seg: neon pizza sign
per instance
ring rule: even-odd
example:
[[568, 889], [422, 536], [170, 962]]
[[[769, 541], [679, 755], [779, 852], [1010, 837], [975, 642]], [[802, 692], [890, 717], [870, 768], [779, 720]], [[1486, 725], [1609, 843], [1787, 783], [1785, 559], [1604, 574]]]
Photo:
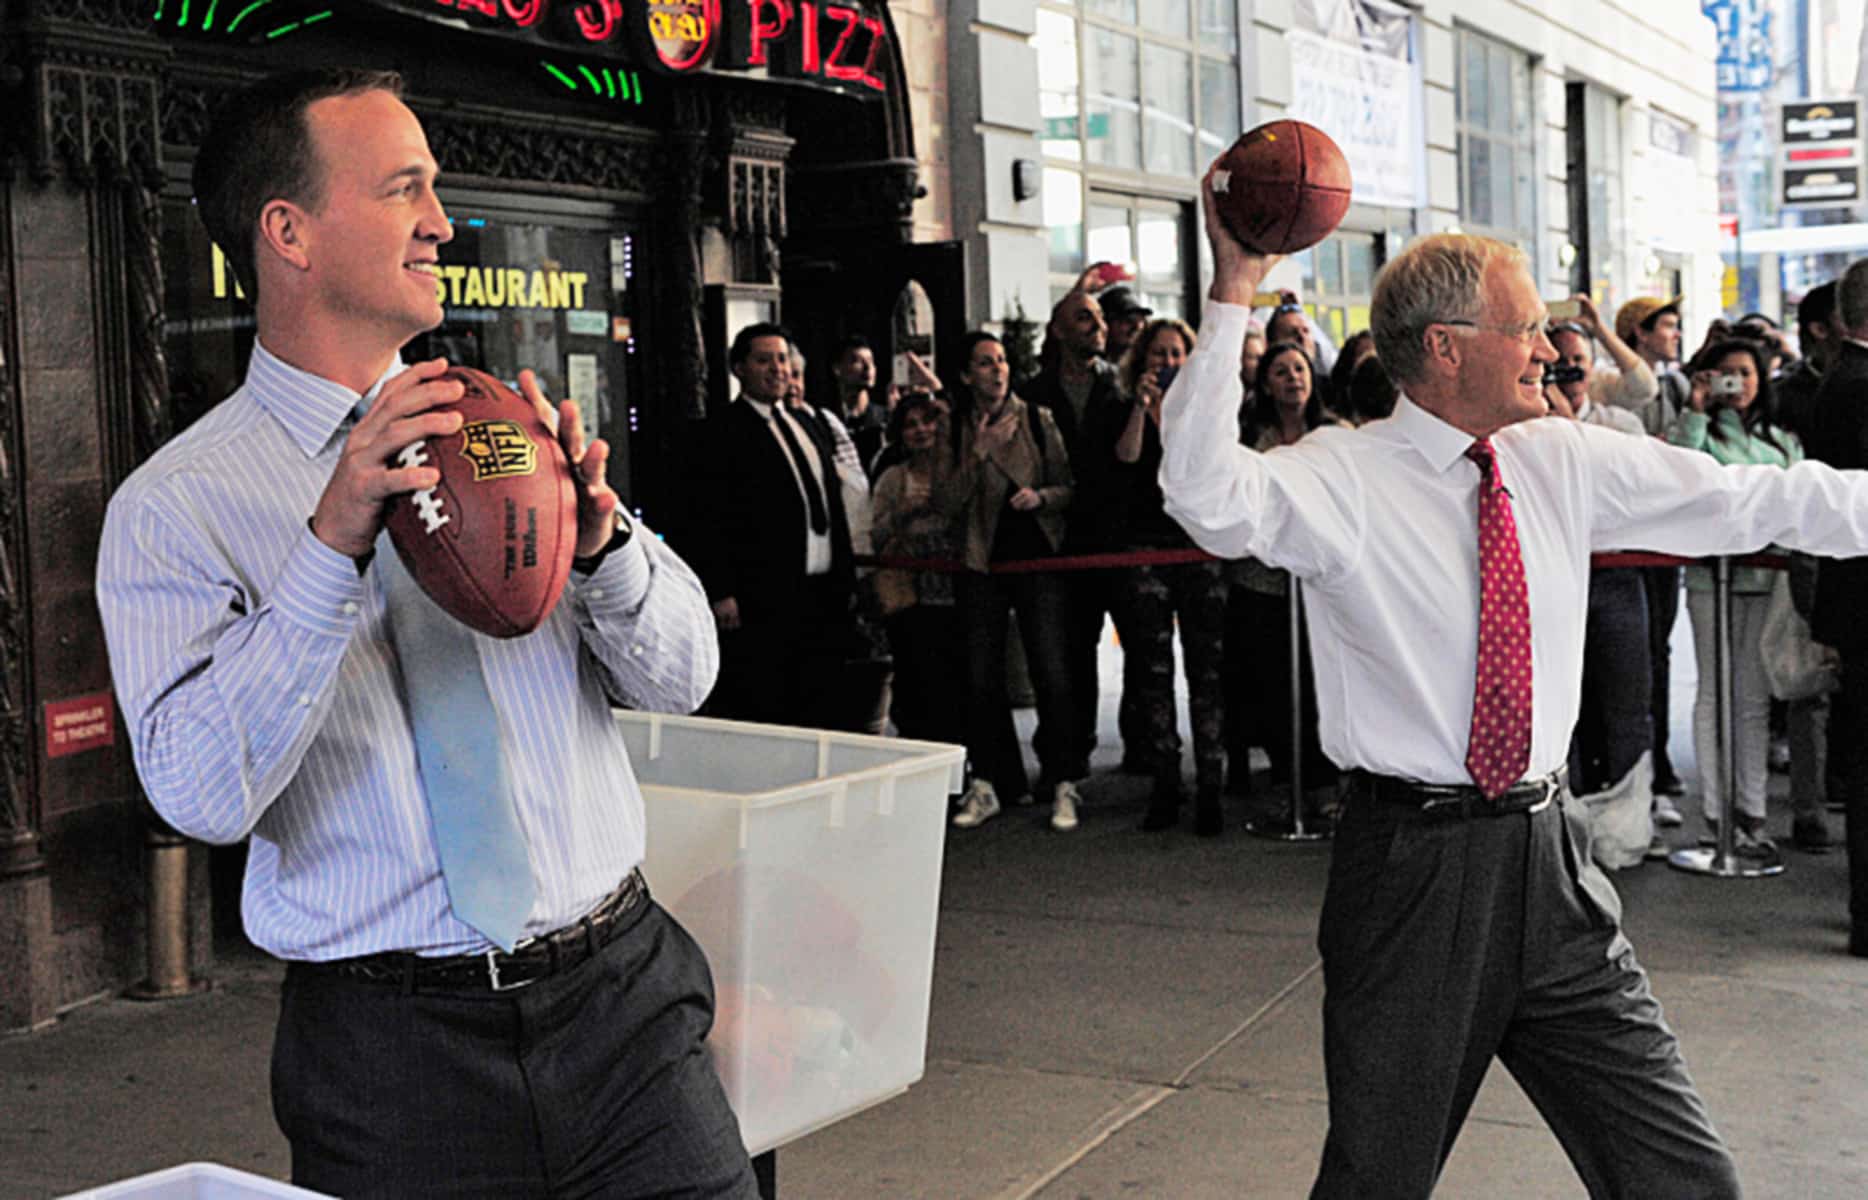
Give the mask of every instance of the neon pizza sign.
[[625, 61], [677, 76], [709, 70], [740, 71], [762, 70], [769, 76], [873, 95], [888, 90], [883, 75], [889, 32], [875, 0], [682, 0], [374, 0], [381, 6], [556, 50]]

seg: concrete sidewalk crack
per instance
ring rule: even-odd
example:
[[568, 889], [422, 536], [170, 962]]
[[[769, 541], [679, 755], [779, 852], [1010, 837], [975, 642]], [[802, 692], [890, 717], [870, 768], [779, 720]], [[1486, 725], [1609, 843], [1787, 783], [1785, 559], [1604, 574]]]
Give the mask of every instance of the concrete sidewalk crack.
[[1215, 1044], [1192, 1061], [1169, 1084], [1146, 1086], [1098, 1120], [1076, 1147], [1060, 1161], [1034, 1178], [1017, 1183], [997, 1194], [992, 1200], [1029, 1200], [1080, 1163], [1111, 1138], [1169, 1098], [1187, 1089], [1192, 1075], [1275, 1011], [1322, 966], [1320, 962], [1312, 964], [1288, 983]]

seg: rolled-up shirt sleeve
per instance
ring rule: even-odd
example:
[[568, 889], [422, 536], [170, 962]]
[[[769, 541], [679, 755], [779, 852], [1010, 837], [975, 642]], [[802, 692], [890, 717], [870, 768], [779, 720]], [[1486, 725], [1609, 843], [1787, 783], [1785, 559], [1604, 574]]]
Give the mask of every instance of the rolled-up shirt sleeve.
[[638, 522], [629, 541], [607, 556], [588, 577], [574, 573], [568, 595], [583, 643], [603, 673], [607, 691], [616, 702], [641, 711], [689, 713], [700, 707], [715, 684], [719, 665], [718, 635], [706, 593], [696, 573], [648, 527]]
[[230, 564], [214, 553], [211, 543], [146, 499], [123, 506], [112, 504], [100, 548], [97, 589], [116, 689], [142, 782], [155, 809], [182, 834], [212, 843], [231, 843], [247, 835], [293, 777], [322, 722], [359, 612], [363, 585], [355, 562], [303, 530], [258, 604]]

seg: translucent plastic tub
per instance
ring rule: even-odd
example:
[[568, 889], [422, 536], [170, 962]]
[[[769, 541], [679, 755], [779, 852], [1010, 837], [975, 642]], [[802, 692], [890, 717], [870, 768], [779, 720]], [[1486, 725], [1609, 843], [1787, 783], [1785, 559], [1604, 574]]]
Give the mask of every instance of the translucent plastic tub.
[[695, 937], [711, 960], [719, 1009], [710, 1048], [750, 1151], [760, 1154], [899, 1093], [922, 1077], [948, 795], [960, 787], [964, 752], [955, 746], [693, 718], [618, 714], [646, 800], [648, 849], [644, 870], [653, 894]]
[[286, 1200], [327, 1197], [325, 1193], [314, 1192], [212, 1163], [190, 1163], [69, 1195], [60, 1200]]

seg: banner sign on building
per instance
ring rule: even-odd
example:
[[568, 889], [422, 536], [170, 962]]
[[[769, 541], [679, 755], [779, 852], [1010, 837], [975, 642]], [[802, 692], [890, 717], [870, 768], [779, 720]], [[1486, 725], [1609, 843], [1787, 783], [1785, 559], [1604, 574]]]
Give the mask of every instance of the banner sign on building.
[[1404, 59], [1375, 55], [1343, 42], [1289, 29], [1285, 35], [1292, 62], [1292, 100], [1284, 115], [1316, 125], [1338, 143], [1351, 169], [1356, 202], [1397, 207], [1416, 207], [1424, 203], [1424, 167], [1419, 148], [1425, 143], [1420, 129], [1414, 64]]
[[1773, 76], [1773, 14], [1767, 6], [1767, 0], [1702, 0], [1700, 11], [1714, 23], [1717, 40], [1716, 72], [1718, 90], [1725, 92], [1762, 91], [1770, 87]]
[[1861, 165], [1854, 164], [1845, 166], [1828, 166], [1812, 168], [1785, 167], [1782, 177], [1782, 207], [1848, 206], [1862, 201], [1861, 178]]

